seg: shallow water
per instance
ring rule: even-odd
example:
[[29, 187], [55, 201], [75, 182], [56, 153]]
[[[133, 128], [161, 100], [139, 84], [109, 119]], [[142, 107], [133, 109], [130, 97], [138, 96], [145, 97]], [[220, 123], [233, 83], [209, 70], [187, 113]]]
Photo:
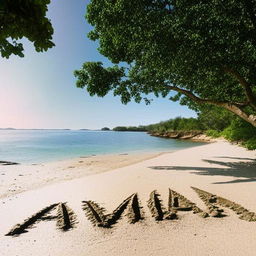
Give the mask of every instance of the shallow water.
[[147, 133], [141, 132], [115, 132], [109, 131], [57, 130], [0, 130], [0, 160], [17, 162], [22, 163], [36, 163], [59, 160], [75, 157], [97, 154], [127, 153], [132, 152], [151, 152], [174, 151], [181, 149], [205, 144], [196, 142], [167, 139], [149, 136]]

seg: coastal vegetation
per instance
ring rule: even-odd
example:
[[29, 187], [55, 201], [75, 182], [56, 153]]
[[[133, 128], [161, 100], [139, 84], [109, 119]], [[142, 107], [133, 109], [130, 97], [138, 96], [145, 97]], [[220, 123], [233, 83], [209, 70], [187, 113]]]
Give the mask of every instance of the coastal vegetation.
[[256, 149], [256, 128], [244, 121], [238, 118], [234, 118], [224, 129], [209, 129], [205, 123], [201, 122], [199, 118], [182, 118], [179, 117], [172, 119], [155, 124], [147, 126], [147, 131], [151, 133], [152, 135], [156, 134], [159, 136], [165, 136], [169, 132], [175, 132], [177, 133], [182, 131], [185, 132], [190, 132], [196, 135], [202, 133], [210, 137], [214, 138], [223, 137], [228, 140], [232, 142], [237, 142], [249, 149]]
[[116, 96], [120, 96], [121, 102], [125, 104], [132, 100], [140, 103], [143, 99], [147, 103], [151, 102], [150, 94], [160, 97], [161, 96], [185, 104], [194, 109], [198, 109], [202, 105], [209, 105], [218, 106], [230, 112], [256, 127], [256, 89], [255, 85], [256, 39], [256, 20], [255, 15], [256, 3], [250, 0], [246, 1], [222, 0], [213, 1], [161, 0], [157, 1], [149, 0], [120, 0], [116, 1], [100, 0], [91, 0], [87, 8], [86, 18], [93, 28], [89, 35], [89, 39], [99, 42], [99, 52], [114, 64], [105, 68], [101, 62], [87, 62], [83, 64], [82, 68], [74, 73], [77, 78], [77, 87], [86, 88], [90, 95], [104, 96], [111, 91]]
[[247, 122], [234, 115], [227, 111], [221, 108], [215, 107], [203, 107], [196, 118], [186, 118], [178, 117], [164, 121], [158, 123], [145, 126], [133, 127], [116, 127], [112, 130], [118, 131], [120, 128], [124, 131], [146, 131], [153, 135], [159, 136], [176, 138], [194, 136], [194, 135], [203, 134], [214, 138], [223, 137], [228, 140], [233, 142], [237, 142], [249, 149], [256, 149], [256, 128]]
[[147, 126], [147, 130], [152, 131], [174, 131], [178, 130], [185, 131], [197, 130], [204, 131], [213, 130], [218, 132], [222, 131], [230, 125], [233, 120], [237, 118], [236, 116], [221, 108], [212, 106], [203, 106], [197, 113], [197, 118], [185, 118], [179, 117], [155, 124]]

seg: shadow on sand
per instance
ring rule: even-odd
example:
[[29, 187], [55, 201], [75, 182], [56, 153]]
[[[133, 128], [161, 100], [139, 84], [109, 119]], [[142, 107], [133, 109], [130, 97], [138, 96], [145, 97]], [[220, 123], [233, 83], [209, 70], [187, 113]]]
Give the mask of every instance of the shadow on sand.
[[154, 166], [148, 167], [155, 170], [166, 170], [187, 171], [196, 171], [191, 173], [199, 175], [220, 176], [229, 176], [233, 177], [238, 178], [230, 181], [222, 182], [216, 182], [212, 184], [227, 184], [231, 183], [252, 182], [256, 182], [256, 159], [247, 158], [231, 157], [219, 156], [215, 158], [222, 159], [227, 159], [242, 160], [238, 162], [226, 162], [210, 160], [202, 160], [210, 164], [219, 165], [221, 167], [202, 167], [190, 166], [192, 167], [184, 166]]

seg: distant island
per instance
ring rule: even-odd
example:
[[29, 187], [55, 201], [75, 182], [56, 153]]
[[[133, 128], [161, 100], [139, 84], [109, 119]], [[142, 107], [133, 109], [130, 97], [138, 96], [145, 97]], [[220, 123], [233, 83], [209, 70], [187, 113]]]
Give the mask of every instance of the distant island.
[[106, 127], [104, 127], [100, 130], [103, 131], [110, 131], [110, 128]]

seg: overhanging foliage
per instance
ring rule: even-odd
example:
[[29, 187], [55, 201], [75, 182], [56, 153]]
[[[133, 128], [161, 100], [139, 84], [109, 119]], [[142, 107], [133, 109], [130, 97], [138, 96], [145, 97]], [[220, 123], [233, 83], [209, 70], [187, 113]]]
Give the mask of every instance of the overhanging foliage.
[[[99, 62], [84, 64], [81, 70], [75, 71], [75, 75], [78, 79], [77, 86], [82, 88], [86, 86], [91, 95], [105, 96], [109, 91], [113, 91], [115, 95], [121, 96], [121, 102], [126, 103], [133, 99], [137, 102], [141, 101], [145, 95], [152, 93], [158, 96], [168, 97], [171, 91], [177, 92], [176, 97], [171, 97], [172, 100], [180, 100], [181, 104], [193, 105], [192, 101], [198, 104], [210, 104], [222, 107], [234, 113], [256, 127], [256, 79], [255, 75], [256, 67], [256, 2], [251, 0], [218, 0], [212, 1], [196, 0], [114, 0], [92, 0], [88, 6], [86, 18], [94, 28], [89, 34], [90, 39], [99, 41], [99, 52], [113, 62], [116, 66], [106, 68]], [[126, 62], [126, 66], [120, 67], [122, 62]], [[146, 98], [147, 104], [150, 99]]]
[[54, 46], [52, 39], [53, 29], [49, 19], [46, 17], [47, 7], [51, 0], [0, 0], [0, 52], [2, 57], [7, 58], [13, 54], [24, 58], [24, 51], [22, 43], [18, 41], [24, 37], [25, 37], [34, 44], [36, 51], [40, 52], [45, 51]]

